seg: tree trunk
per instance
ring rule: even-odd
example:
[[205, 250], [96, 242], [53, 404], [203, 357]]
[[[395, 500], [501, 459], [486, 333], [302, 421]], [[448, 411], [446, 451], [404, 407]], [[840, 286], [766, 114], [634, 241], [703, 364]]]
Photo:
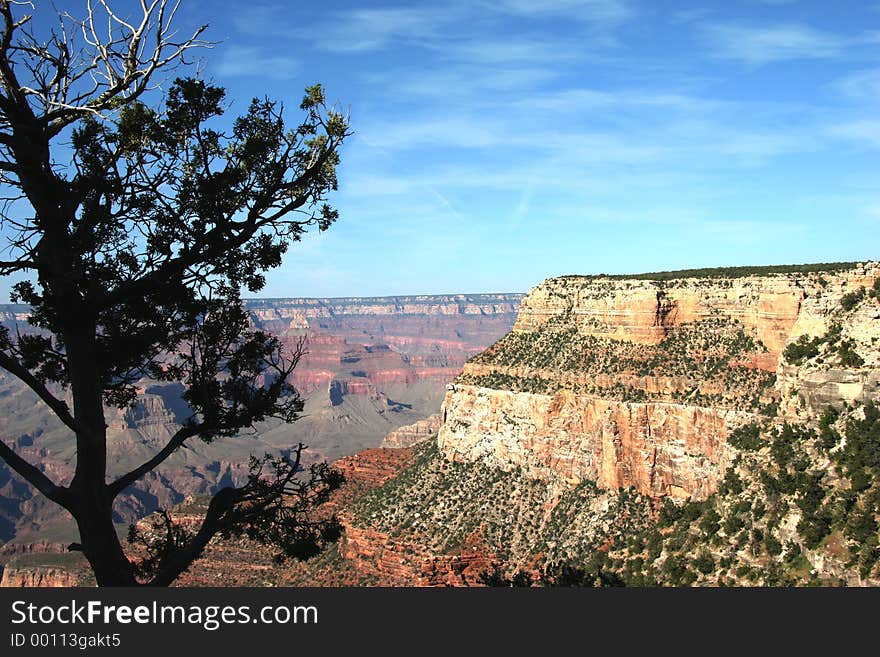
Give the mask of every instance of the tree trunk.
[[77, 433], [77, 458], [76, 471], [70, 486], [73, 500], [73, 511], [79, 530], [82, 549], [92, 568], [99, 586], [133, 586], [137, 584], [132, 567], [125, 554], [113, 523], [112, 505], [113, 501], [106, 484], [106, 426], [103, 412], [101, 383], [95, 366], [96, 350], [94, 323], [85, 322], [86, 326], [78, 326], [76, 330], [65, 337], [73, 397], [74, 417], [88, 432]]
[[99, 586], [133, 586], [137, 584], [132, 567], [125, 554], [113, 523], [113, 499], [106, 487], [106, 429], [102, 400], [102, 387], [97, 362], [96, 320], [84, 292], [83, 270], [76, 258], [76, 250], [70, 242], [69, 227], [73, 225], [77, 202], [67, 183], [59, 178], [52, 169], [48, 136], [25, 103], [13, 128], [14, 138], [12, 146], [19, 169], [21, 185], [36, 213], [36, 224], [42, 227], [44, 237], [38, 242], [37, 253], [39, 278], [49, 305], [59, 311], [63, 327], [61, 332], [68, 361], [74, 418], [85, 430], [76, 433], [76, 471], [70, 486], [70, 511], [77, 522], [82, 549], [92, 568]]
[[81, 539], [82, 549], [93, 570], [98, 586], [134, 586], [138, 584], [135, 578], [131, 564], [125, 555], [112, 520], [112, 505], [106, 501], [106, 494], [101, 495], [99, 491], [86, 492], [81, 489], [75, 492], [76, 500], [76, 519]]

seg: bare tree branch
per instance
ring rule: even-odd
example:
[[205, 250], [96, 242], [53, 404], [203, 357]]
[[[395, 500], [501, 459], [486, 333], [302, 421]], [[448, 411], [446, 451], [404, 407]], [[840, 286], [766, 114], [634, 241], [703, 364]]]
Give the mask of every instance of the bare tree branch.
[[197, 533], [184, 545], [178, 547], [160, 567], [158, 572], [148, 584], [152, 586], [167, 586], [183, 573], [193, 562], [199, 558], [212, 538], [219, 533], [240, 525], [245, 521], [261, 514], [270, 504], [282, 504], [286, 487], [301, 468], [302, 452], [306, 446], [299, 444], [295, 451], [295, 459], [288, 463], [288, 469], [282, 478], [272, 483], [267, 490], [255, 485], [260, 482], [258, 473], [252, 473], [248, 483], [240, 487], [226, 487], [217, 492], [210, 501], [207, 512]]
[[227, 525], [227, 517], [234, 508], [240, 497], [240, 489], [232, 487], [225, 487], [216, 493], [211, 500], [207, 512], [198, 532], [182, 547], [171, 554], [162, 568], [147, 585], [154, 586], [167, 586], [183, 573], [193, 562], [199, 558], [212, 538]]

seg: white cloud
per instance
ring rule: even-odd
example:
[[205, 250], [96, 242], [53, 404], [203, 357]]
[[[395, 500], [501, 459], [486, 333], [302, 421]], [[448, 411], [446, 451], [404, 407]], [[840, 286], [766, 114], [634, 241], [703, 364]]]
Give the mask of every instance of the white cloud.
[[300, 65], [296, 58], [289, 56], [269, 53], [259, 47], [249, 47], [234, 45], [222, 47], [216, 66], [219, 77], [245, 76], [266, 77], [277, 79], [287, 79], [299, 73]]
[[479, 38], [471, 40], [444, 43], [439, 47], [444, 55], [451, 58], [488, 65], [516, 63], [549, 63], [574, 60], [578, 58], [584, 50], [582, 44], [563, 43], [558, 40], [519, 39], [514, 41], [508, 40], [488, 40]]
[[499, 92], [510, 92], [514, 95], [536, 92], [536, 87], [553, 80], [561, 74], [557, 67], [523, 66], [461, 66], [414, 72], [396, 70], [366, 76], [367, 82], [385, 84], [401, 94], [441, 99], [448, 103], [463, 102], [474, 108], [482, 102], [493, 102]]
[[[565, 47], [554, 36], [532, 41], [511, 34], [512, 39], [504, 41], [486, 39], [500, 19], [528, 19], [533, 22], [541, 18], [566, 18], [593, 26], [592, 46], [608, 45], [609, 40], [601, 36], [620, 23], [636, 15], [629, 0], [545, 0], [541, 3], [530, 0], [505, 0], [479, 3], [471, 1], [401, 7], [381, 7], [356, 9], [334, 13], [330, 18], [308, 27], [284, 30], [287, 36], [306, 38], [317, 48], [342, 53], [355, 53], [379, 50], [402, 44], [415, 45], [430, 48], [460, 59], [482, 59], [486, 61], [523, 61], [535, 56], [546, 60], [551, 53], [555, 59], [565, 56]], [[257, 13], [255, 22], [280, 36], [279, 25], [271, 26], [271, 10], [263, 6]], [[254, 25], [249, 19], [248, 24], [241, 24], [240, 29], [254, 34]], [[584, 43], [579, 43], [579, 49], [585, 49]]]
[[861, 120], [837, 125], [832, 127], [830, 131], [832, 135], [859, 142], [872, 147], [880, 148], [880, 120]]
[[665, 93], [643, 90], [620, 90], [610, 91], [582, 88], [573, 88], [558, 91], [536, 94], [532, 97], [518, 102], [520, 106], [557, 112], [580, 113], [594, 109], [651, 108], [685, 112], [702, 112], [717, 111], [727, 105], [719, 101], [693, 96], [674, 93]]
[[875, 101], [880, 99], [880, 68], [874, 68], [853, 73], [838, 80], [833, 85], [834, 88], [845, 96], [858, 100], [868, 100]]
[[331, 22], [316, 27], [303, 34], [311, 37], [317, 47], [338, 52], [358, 52], [379, 49], [398, 42], [421, 42], [437, 38], [445, 26], [460, 20], [461, 16], [460, 12], [454, 9], [431, 7], [404, 7], [402, 8], [381, 8], [359, 9], [338, 14]]
[[591, 22], [619, 22], [633, 18], [636, 13], [630, 0], [497, 0], [486, 5], [500, 11], [521, 16], [533, 18], [548, 16], [555, 17], [568, 17]]
[[844, 39], [832, 33], [821, 31], [804, 24], [786, 24], [771, 26], [751, 26], [731, 24], [705, 25], [701, 31], [701, 37], [715, 56], [720, 58], [739, 60], [751, 65], [761, 65], [780, 61], [798, 59], [817, 59], [838, 57], [847, 45]]

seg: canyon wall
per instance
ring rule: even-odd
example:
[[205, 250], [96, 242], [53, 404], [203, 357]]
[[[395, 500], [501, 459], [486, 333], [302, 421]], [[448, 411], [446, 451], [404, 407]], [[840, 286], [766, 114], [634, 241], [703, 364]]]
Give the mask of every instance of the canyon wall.
[[[330, 504], [345, 528], [339, 544], [311, 565], [261, 574], [274, 584], [417, 586], [480, 585], [516, 572], [546, 578], [540, 567], [561, 562], [574, 566], [569, 574], [588, 573], [587, 585], [627, 582], [641, 586], [699, 581], [711, 584], [806, 582], [811, 571], [852, 585], [876, 582], [840, 565], [857, 543], [841, 552], [839, 532], [820, 547], [801, 536], [810, 528], [802, 490], [781, 494], [782, 487], [821, 480], [830, 501], [841, 476], [825, 453], [790, 461], [798, 476], [782, 473], [783, 441], [815, 427], [823, 409], [880, 400], [880, 300], [867, 294], [880, 273], [874, 263], [842, 272], [670, 281], [555, 279], [536, 288], [525, 300], [515, 330], [469, 361], [447, 391], [440, 415], [390, 432], [382, 446], [336, 463], [347, 474], [346, 492]], [[785, 348], [803, 335], [819, 347], [801, 360]], [[608, 554], [619, 555], [629, 549], [634, 563], [590, 569]], [[732, 432], [747, 426], [758, 446], [732, 441]], [[774, 580], [786, 563], [791, 580]], [[248, 573], [242, 550], [243, 565], [226, 571]], [[740, 517], [754, 505], [754, 517]], [[808, 566], [795, 559], [800, 549]], [[726, 569], [720, 559], [739, 565]], [[843, 303], [854, 292], [858, 301]]]
[[871, 263], [848, 270], [834, 273], [783, 274], [735, 278], [683, 278], [666, 281], [569, 276], [550, 279], [530, 291], [524, 299], [513, 331], [527, 333], [554, 317], [568, 316], [581, 334], [605, 337], [645, 344], [658, 344], [678, 325], [721, 316], [737, 321], [750, 331], [773, 353], [778, 354], [794, 334], [820, 334], [826, 330], [830, 307], [845, 293], [863, 287], [870, 288], [880, 273], [880, 265]]
[[0, 588], [19, 588], [26, 587], [59, 588], [80, 586], [80, 578], [65, 567], [30, 567], [8, 566], [3, 571], [0, 581]]
[[343, 395], [381, 396], [388, 386], [411, 386], [422, 381], [438, 390], [460, 372], [468, 358], [480, 352], [511, 328], [522, 294], [437, 295], [364, 298], [250, 300], [245, 302], [255, 326], [278, 335], [291, 349], [301, 343], [304, 352], [290, 380], [302, 394], [309, 396], [323, 395], [329, 405], [337, 405]]
[[733, 451], [726, 442], [729, 431], [745, 422], [751, 415], [738, 410], [706, 408], [665, 403], [629, 403], [564, 392], [551, 395], [495, 390], [467, 385], [458, 385], [447, 394], [444, 406], [446, 420], [440, 430], [438, 442], [441, 452], [451, 461], [479, 461], [502, 468], [519, 467], [531, 476], [557, 484], [561, 490], [573, 487], [586, 478], [605, 488], [632, 487], [654, 497], [664, 497], [704, 499], [715, 490], [733, 456]]
[[387, 434], [383, 439], [381, 446], [387, 448], [405, 448], [429, 439], [437, 434], [441, 425], [440, 414], [432, 414], [431, 416], [410, 425], [406, 425], [395, 430]]
[[[523, 300], [512, 333], [464, 367], [463, 374], [446, 391], [438, 440], [441, 453], [452, 462], [482, 462], [502, 468], [520, 468], [564, 491], [587, 479], [604, 488], [631, 487], [654, 498], [704, 499], [716, 490], [735, 452], [726, 442], [731, 431], [766, 414], [796, 415], [805, 407], [813, 411], [827, 404], [877, 399], [880, 388], [880, 313], [875, 302], [848, 313], [841, 310], [843, 296], [872, 288], [880, 273], [878, 263], [867, 263], [843, 271], [663, 280], [612, 279], [569, 276], [551, 279], [531, 290]], [[803, 335], [819, 339], [836, 323], [860, 357], [861, 364], [845, 366], [822, 361], [791, 366], [781, 354], [786, 346]], [[553, 356], [564, 352], [568, 361]]]

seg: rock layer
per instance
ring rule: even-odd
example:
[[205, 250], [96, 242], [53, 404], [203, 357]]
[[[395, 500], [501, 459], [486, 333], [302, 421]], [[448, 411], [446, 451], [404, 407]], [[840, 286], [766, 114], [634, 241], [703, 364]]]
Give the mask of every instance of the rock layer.
[[434, 414], [423, 420], [420, 420], [410, 425], [406, 425], [395, 430], [386, 435], [382, 442], [382, 447], [391, 448], [403, 448], [408, 447], [428, 439], [437, 434], [441, 425], [440, 414]]
[[445, 419], [438, 437], [439, 450], [451, 461], [480, 461], [505, 469], [520, 467], [532, 476], [557, 485], [560, 490], [573, 487], [586, 478], [604, 488], [633, 487], [650, 496], [704, 499], [714, 491], [732, 457], [732, 449], [725, 443], [729, 431], [747, 420], [751, 415], [740, 411], [697, 407], [666, 403], [637, 403], [621, 402], [565, 392], [553, 395], [518, 393], [457, 384], [447, 395], [444, 404]]
[[[871, 286], [880, 274], [880, 266], [873, 263], [834, 274], [784, 274], [735, 278], [688, 278], [664, 281], [595, 278], [572, 276], [551, 279], [532, 289], [524, 299], [513, 331], [527, 332], [554, 317], [569, 315], [582, 334], [606, 337], [646, 344], [658, 344], [678, 325], [720, 316], [736, 320], [757, 336], [773, 353], [778, 354], [797, 329], [801, 333], [815, 333], [826, 328], [822, 315], [822, 304], [814, 301], [823, 298], [834, 303], [843, 293]], [[806, 299], [814, 300], [804, 305]]]

